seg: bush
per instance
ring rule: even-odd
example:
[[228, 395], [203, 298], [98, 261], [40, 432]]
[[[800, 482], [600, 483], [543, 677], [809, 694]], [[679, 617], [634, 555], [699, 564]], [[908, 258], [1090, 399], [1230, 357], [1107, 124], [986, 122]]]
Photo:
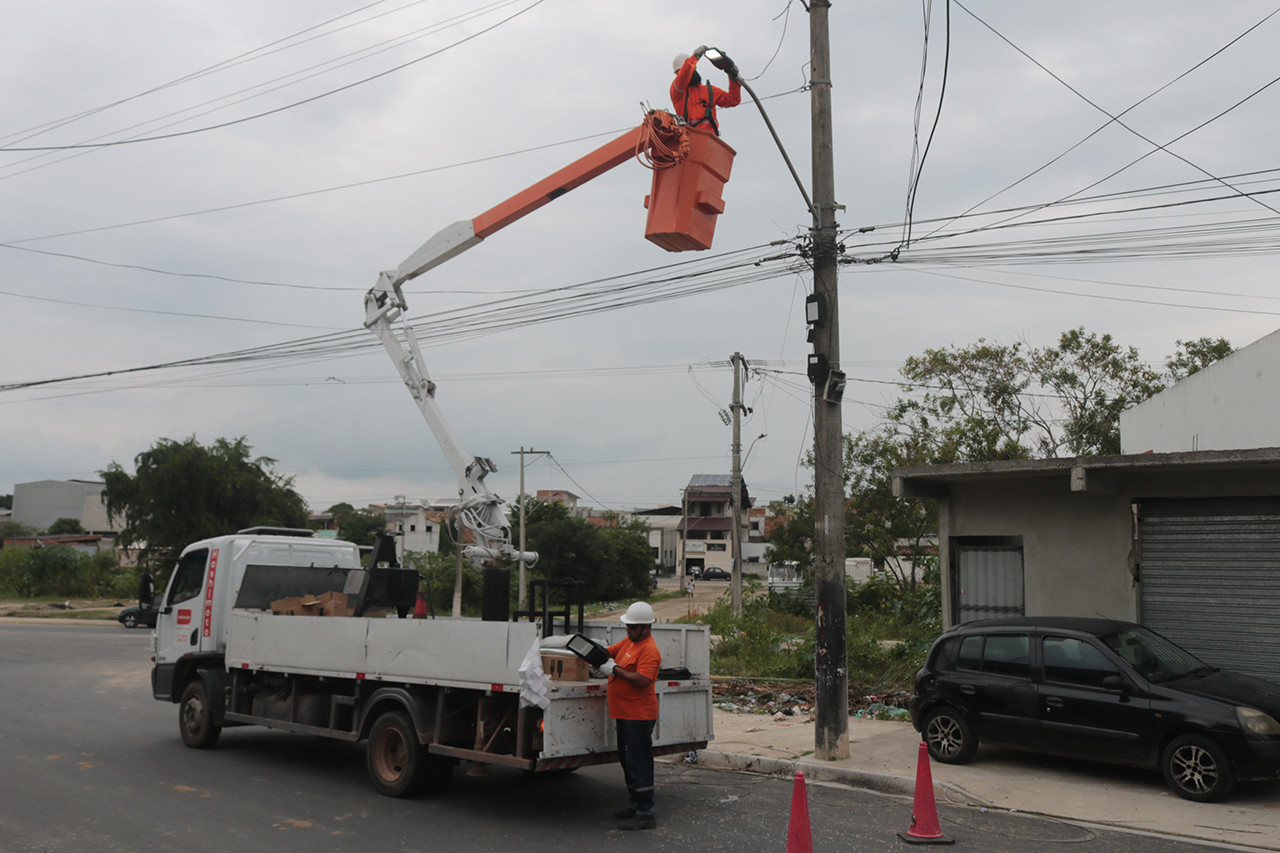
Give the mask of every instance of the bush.
[[66, 545], [53, 545], [40, 548], [7, 548], [0, 552], [0, 594], [24, 598], [53, 596], [85, 598], [106, 597], [133, 598], [137, 594], [138, 578], [135, 569], [121, 568], [113, 554], [83, 554]]

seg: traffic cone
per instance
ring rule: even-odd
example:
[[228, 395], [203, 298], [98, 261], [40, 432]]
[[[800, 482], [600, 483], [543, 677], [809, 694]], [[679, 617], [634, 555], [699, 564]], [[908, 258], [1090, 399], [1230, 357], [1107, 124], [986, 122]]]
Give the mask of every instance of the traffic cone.
[[424, 619], [427, 614], [426, 603], [423, 594], [419, 591], [413, 613], [413, 619]]
[[811, 833], [805, 781], [802, 772], [796, 772], [791, 809], [787, 842], [786, 853], [813, 853]]
[[934, 794], [927, 744], [922, 741], [919, 746], [917, 773], [912, 816], [912, 821], [907, 831], [898, 833], [899, 838], [909, 843], [920, 844], [949, 844], [955, 841], [941, 832]]

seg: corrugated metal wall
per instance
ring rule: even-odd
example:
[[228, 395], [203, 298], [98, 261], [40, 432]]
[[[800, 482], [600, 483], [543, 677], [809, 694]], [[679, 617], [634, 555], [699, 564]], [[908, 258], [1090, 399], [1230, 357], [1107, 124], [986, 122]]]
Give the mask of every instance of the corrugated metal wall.
[[968, 546], [961, 544], [953, 544], [955, 559], [955, 595], [956, 607], [955, 620], [957, 624], [982, 619], [1024, 615], [1023, 555], [1021, 547]]
[[1280, 682], [1280, 553], [1280, 498], [1257, 499], [1179, 500], [1142, 501], [1138, 527], [1141, 541], [1141, 622], [1187, 648], [1208, 663]]

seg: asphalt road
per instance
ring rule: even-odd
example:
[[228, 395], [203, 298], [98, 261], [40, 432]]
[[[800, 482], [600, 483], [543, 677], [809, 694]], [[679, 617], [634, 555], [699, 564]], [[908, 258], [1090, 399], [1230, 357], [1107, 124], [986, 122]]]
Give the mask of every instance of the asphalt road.
[[[416, 800], [393, 800], [374, 794], [366, 779], [362, 746], [251, 728], [228, 729], [212, 751], [187, 750], [178, 736], [175, 706], [150, 699], [149, 631], [128, 631], [117, 625], [51, 625], [0, 623], [0, 851], [197, 851], [450, 850], [456, 853], [502, 850], [542, 853], [567, 849], [741, 851], [785, 850], [794, 787], [790, 781], [682, 765], [659, 764], [659, 829], [627, 834], [613, 829], [610, 813], [626, 804], [620, 771], [612, 764], [545, 778], [499, 769], [477, 779], [459, 771], [443, 796]], [[942, 828], [957, 839], [953, 850], [1024, 853], [1027, 849], [1183, 853], [1220, 849], [1018, 815], [942, 806]], [[836, 786], [809, 785], [807, 796], [814, 851], [909, 849], [896, 835], [910, 824], [911, 800]]]

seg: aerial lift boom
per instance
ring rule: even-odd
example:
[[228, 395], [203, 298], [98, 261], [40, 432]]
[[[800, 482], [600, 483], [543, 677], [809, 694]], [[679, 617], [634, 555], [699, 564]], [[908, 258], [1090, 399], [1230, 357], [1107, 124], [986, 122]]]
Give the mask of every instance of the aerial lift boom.
[[498, 470], [490, 458], [469, 456], [444, 418], [435, 399], [436, 385], [430, 378], [413, 329], [405, 315], [407, 307], [402, 287], [405, 283], [469, 249], [502, 228], [633, 157], [646, 158], [655, 170], [652, 193], [645, 201], [650, 210], [646, 237], [671, 251], [709, 248], [716, 215], [724, 209], [719, 193], [728, 177], [734, 151], [712, 134], [683, 127], [667, 112], [651, 111], [641, 125], [470, 220], [456, 222], [431, 237], [394, 270], [383, 272], [365, 297], [365, 326], [378, 336], [453, 469], [461, 487], [461, 518], [473, 541], [463, 547], [463, 554], [476, 565], [499, 566], [509, 561], [536, 562], [537, 554], [514, 549], [501, 501], [484, 483], [486, 475]]

